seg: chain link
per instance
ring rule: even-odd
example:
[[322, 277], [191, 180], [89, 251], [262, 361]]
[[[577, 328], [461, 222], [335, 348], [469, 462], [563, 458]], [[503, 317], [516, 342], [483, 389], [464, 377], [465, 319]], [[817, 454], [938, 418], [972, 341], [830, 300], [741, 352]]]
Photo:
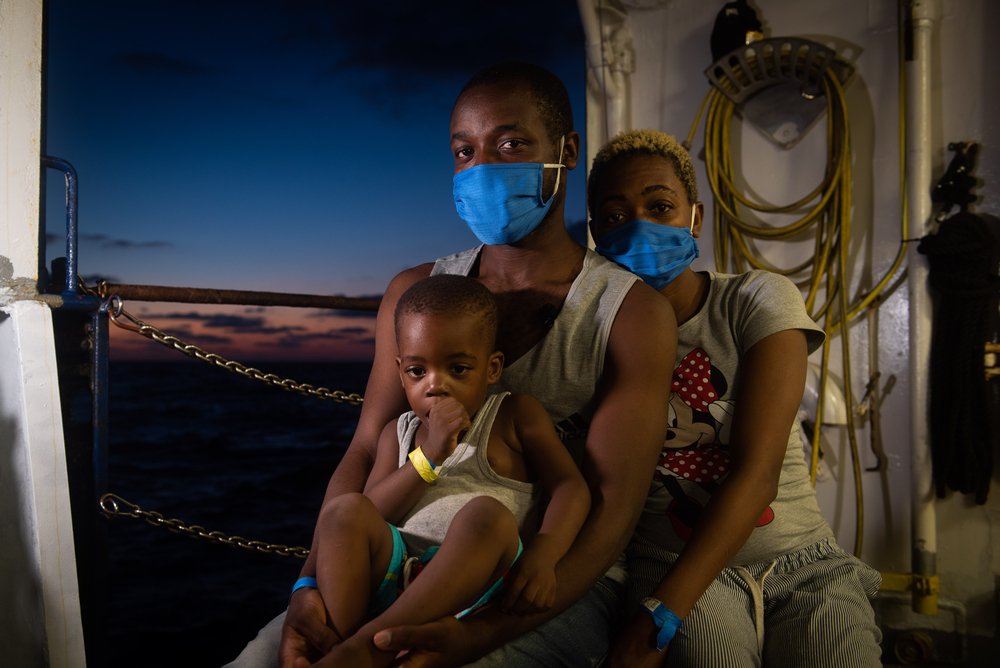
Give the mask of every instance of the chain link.
[[[96, 290], [85, 285], [81, 279], [79, 284], [83, 292], [107, 300], [109, 319], [120, 328], [135, 332], [196, 359], [288, 391], [347, 404], [360, 405], [364, 398], [359, 394], [319, 387], [264, 372], [202, 349], [165, 333], [133, 316], [124, 309], [123, 301], [117, 296], [107, 295], [107, 283], [103, 280]], [[311, 553], [309, 549], [248, 539], [240, 536], [231, 536], [219, 531], [211, 531], [199, 525], [188, 524], [180, 519], [167, 519], [159, 512], [145, 510], [113, 493], [106, 493], [99, 499], [99, 505], [106, 517], [126, 517], [140, 519], [153, 526], [166, 528], [170, 531], [215, 543], [257, 552], [305, 559]]]
[[153, 511], [147, 511], [113, 493], [105, 493], [99, 500], [100, 508], [108, 518], [125, 517], [143, 520], [152, 526], [163, 527], [174, 532], [220, 544], [256, 552], [305, 559], [311, 551], [303, 547], [292, 547], [281, 544], [274, 544], [256, 540], [252, 540], [239, 536], [229, 536], [220, 531], [210, 531], [200, 525], [190, 525], [179, 519], [167, 519], [160, 513]]
[[286, 390], [322, 399], [327, 399], [346, 404], [359, 405], [363, 404], [363, 397], [358, 393], [348, 393], [341, 390], [332, 390], [303, 383], [271, 373], [266, 373], [260, 370], [206, 351], [201, 348], [166, 333], [144, 322], [125, 311], [122, 300], [118, 297], [105, 295], [107, 283], [102, 281], [99, 287], [99, 294], [104, 298], [109, 300], [109, 319], [120, 328], [132, 331], [191, 357], [252, 379]]

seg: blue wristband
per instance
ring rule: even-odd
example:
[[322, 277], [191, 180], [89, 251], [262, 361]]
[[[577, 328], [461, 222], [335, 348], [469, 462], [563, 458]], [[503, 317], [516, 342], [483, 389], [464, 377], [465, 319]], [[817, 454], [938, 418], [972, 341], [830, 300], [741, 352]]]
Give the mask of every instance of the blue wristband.
[[648, 597], [642, 601], [642, 605], [652, 616], [655, 624], [659, 630], [656, 637], [656, 643], [658, 651], [662, 652], [669, 644], [682, 624], [682, 620], [662, 602], [654, 598]]
[[305, 587], [314, 588], [318, 588], [318, 584], [315, 577], [300, 577], [294, 584], [290, 593], [294, 594], [298, 590]]

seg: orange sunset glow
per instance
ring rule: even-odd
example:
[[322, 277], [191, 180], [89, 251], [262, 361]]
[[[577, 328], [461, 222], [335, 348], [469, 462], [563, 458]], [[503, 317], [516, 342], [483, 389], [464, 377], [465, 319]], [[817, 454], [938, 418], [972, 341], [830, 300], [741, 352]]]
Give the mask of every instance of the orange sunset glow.
[[[373, 356], [375, 314], [371, 312], [354, 312], [307, 308], [207, 305], [194, 306], [136, 302], [124, 304], [125, 311], [137, 319], [187, 344], [238, 362], [280, 361], [365, 362]], [[188, 357], [184, 353], [139, 334], [111, 324], [110, 328], [111, 342], [111, 359], [116, 360], [179, 360]]]

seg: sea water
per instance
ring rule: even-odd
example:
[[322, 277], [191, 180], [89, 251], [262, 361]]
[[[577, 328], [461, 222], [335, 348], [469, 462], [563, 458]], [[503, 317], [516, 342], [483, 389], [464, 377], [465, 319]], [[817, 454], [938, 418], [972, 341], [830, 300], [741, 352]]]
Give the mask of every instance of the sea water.
[[[308, 547], [326, 484], [351, 437], [361, 408], [286, 391], [199, 361], [111, 363], [108, 490], [147, 510], [228, 534], [265, 542]], [[133, 518], [107, 520], [106, 598], [102, 615], [105, 636], [103, 666], [219, 666], [235, 657], [261, 626], [283, 610], [302, 563], [300, 559], [253, 552], [177, 534]], [[260, 363], [258, 369], [317, 386], [363, 393], [368, 364], [320, 363]]]

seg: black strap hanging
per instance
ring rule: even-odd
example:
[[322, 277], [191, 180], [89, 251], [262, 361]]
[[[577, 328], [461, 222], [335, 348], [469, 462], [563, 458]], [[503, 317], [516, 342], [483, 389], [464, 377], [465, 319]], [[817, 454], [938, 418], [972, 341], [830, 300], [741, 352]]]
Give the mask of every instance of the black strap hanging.
[[968, 212], [967, 208], [976, 198], [968, 190], [977, 183], [970, 173], [976, 149], [974, 144], [952, 145], [958, 153], [934, 192], [933, 200], [944, 205], [944, 213], [958, 204], [959, 212], [943, 220], [936, 233], [923, 237], [917, 249], [927, 257], [933, 312], [931, 343], [929, 424], [935, 486], [938, 497], [944, 497], [948, 489], [974, 495], [978, 505], [986, 502], [993, 469], [993, 455], [1000, 442], [1000, 381], [987, 379], [984, 363], [985, 344], [997, 342], [1000, 335], [1000, 218]]

